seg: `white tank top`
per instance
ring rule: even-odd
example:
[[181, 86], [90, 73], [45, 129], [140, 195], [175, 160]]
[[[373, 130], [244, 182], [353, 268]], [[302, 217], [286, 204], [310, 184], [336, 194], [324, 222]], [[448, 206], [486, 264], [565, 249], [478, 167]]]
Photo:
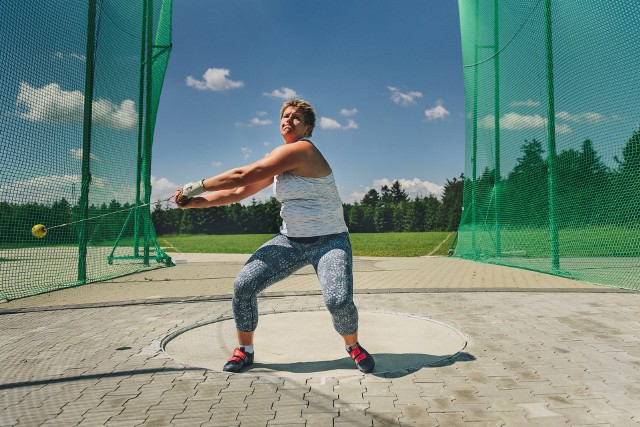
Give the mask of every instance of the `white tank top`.
[[348, 229], [344, 220], [342, 202], [339, 196], [333, 174], [318, 178], [304, 177], [285, 172], [274, 177], [275, 196], [282, 205], [280, 214], [283, 220], [280, 230], [282, 234], [291, 237], [312, 237], [347, 232]]

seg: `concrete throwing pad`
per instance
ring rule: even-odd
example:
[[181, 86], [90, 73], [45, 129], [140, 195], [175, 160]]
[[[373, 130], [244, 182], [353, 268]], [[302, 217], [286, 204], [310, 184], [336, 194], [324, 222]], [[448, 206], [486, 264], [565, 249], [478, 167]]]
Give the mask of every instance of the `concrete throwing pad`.
[[[261, 314], [254, 341], [256, 358], [253, 365], [244, 372], [248, 374], [262, 376], [307, 378], [314, 377], [341, 377], [359, 375], [354, 363], [346, 353], [342, 339], [333, 328], [331, 318], [327, 311], [308, 311]], [[360, 322], [359, 341], [374, 357], [376, 365], [373, 375], [403, 370], [421, 368], [452, 357], [464, 349], [467, 342], [466, 337], [459, 331], [445, 324], [426, 318], [410, 315], [381, 312], [369, 312], [360, 310]], [[180, 330], [165, 338], [162, 343], [163, 350], [174, 359], [187, 365], [219, 371], [230, 356], [237, 342], [234, 319], [224, 319], [191, 326]]]

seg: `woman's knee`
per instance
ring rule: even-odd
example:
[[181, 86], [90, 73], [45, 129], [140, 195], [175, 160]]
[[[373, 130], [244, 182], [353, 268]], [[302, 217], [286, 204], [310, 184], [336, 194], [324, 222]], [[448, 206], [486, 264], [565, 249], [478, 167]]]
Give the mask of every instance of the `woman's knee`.
[[333, 294], [325, 295], [325, 304], [329, 312], [333, 314], [342, 312], [345, 310], [350, 310], [354, 307], [353, 300], [351, 295], [346, 293], [339, 293]]
[[252, 293], [249, 291], [252, 286], [252, 281], [250, 277], [246, 276], [239, 275], [235, 279], [233, 284], [233, 288], [234, 296], [241, 296], [247, 294]]
[[265, 280], [262, 276], [259, 266], [255, 262], [246, 264], [236, 277], [233, 284], [234, 297], [240, 298], [241, 299], [246, 298], [258, 293]]

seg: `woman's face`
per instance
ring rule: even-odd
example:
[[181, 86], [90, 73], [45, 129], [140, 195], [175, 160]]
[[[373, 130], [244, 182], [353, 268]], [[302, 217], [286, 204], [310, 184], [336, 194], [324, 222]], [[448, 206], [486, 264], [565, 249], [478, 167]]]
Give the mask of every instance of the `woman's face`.
[[280, 123], [280, 128], [282, 136], [288, 141], [294, 142], [308, 134], [308, 125], [305, 124], [303, 113], [298, 107], [290, 106], [283, 111]]

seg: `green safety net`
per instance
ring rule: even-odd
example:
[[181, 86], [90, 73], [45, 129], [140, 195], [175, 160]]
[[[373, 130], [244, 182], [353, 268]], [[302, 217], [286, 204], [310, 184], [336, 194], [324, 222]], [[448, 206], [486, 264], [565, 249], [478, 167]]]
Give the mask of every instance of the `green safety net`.
[[466, 124], [464, 206], [455, 255], [468, 259], [523, 268], [614, 287], [640, 290], [640, 43], [640, 3], [624, 0], [459, 0], [464, 70]]
[[[151, 168], [153, 132], [162, 85], [171, 47], [171, 0], [49, 0], [42, 2], [20, 1], [0, 1], [0, 216], [0, 300], [8, 300], [173, 264], [157, 243], [151, 219]], [[32, 235], [32, 227], [38, 224], [46, 226], [46, 236], [39, 238]]]

